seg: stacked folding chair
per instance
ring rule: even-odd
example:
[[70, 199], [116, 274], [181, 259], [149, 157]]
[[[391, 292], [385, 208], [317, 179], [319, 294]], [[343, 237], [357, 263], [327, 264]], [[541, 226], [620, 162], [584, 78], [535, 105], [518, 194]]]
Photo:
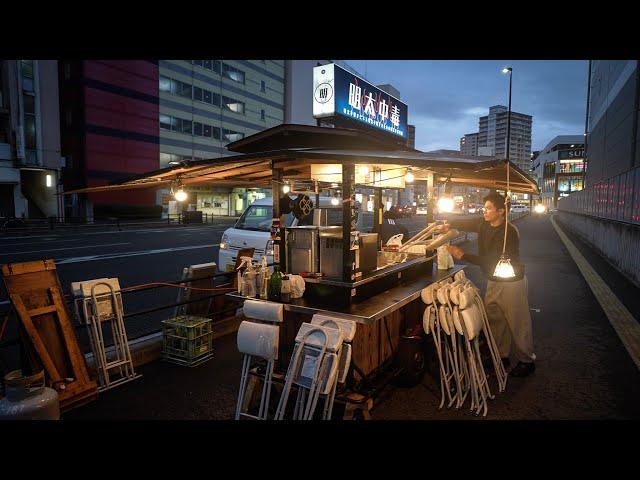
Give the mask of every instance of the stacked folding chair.
[[349, 349], [342, 350], [344, 336], [343, 331], [352, 339], [356, 329], [346, 324], [341, 324], [340, 319], [315, 317], [316, 323], [303, 323], [297, 334], [293, 354], [288, 368], [282, 393], [276, 412], [275, 419], [283, 420], [293, 384], [297, 387], [297, 395], [293, 412], [293, 420], [313, 420], [319, 397], [324, 396], [325, 406], [323, 412], [323, 419], [330, 419], [336, 386], [340, 378], [340, 360], [345, 364], [342, 373], [342, 380], [346, 379], [346, 373], [350, 362]]
[[[73, 283], [72, 288], [77, 294], [81, 295], [80, 302], [83, 317], [87, 325], [93, 355], [99, 382], [99, 391], [104, 391], [142, 376], [135, 373], [123, 318], [123, 306], [119, 283], [117, 278], [104, 278]], [[114, 358], [110, 361], [106, 351], [104, 326], [109, 324], [113, 342]]]
[[[266, 420], [268, 416], [269, 402], [272, 383], [272, 378], [275, 362], [278, 357], [279, 335], [279, 327], [275, 324], [283, 322], [283, 305], [278, 303], [252, 300], [246, 300], [243, 307], [244, 315], [252, 321], [242, 321], [238, 329], [237, 342], [238, 349], [243, 355], [243, 364], [235, 419], [239, 420], [241, 416], [259, 420]], [[266, 365], [259, 407], [257, 416], [243, 411], [252, 362], [257, 358], [266, 361]]]
[[427, 306], [423, 316], [423, 328], [427, 334], [431, 334], [439, 363], [440, 371], [441, 399], [439, 408], [443, 407], [447, 399], [449, 408], [454, 405], [457, 409], [463, 406], [468, 396], [470, 397], [470, 408], [477, 416], [481, 412], [485, 417], [488, 410], [487, 399], [493, 399], [482, 361], [479, 346], [480, 334], [484, 333], [485, 340], [490, 351], [500, 392], [504, 391], [506, 384], [506, 375], [493, 336], [489, 327], [483, 302], [476, 287], [465, 277], [462, 271], [453, 278], [430, 286], [423, 290], [421, 298]]
[[312, 318], [311, 324], [332, 328], [340, 330], [343, 338], [343, 342], [339, 349], [338, 356], [338, 373], [335, 377], [329, 393], [325, 398], [322, 420], [331, 420], [331, 418], [335, 397], [338, 384], [343, 384], [346, 382], [351, 362], [352, 349], [351, 344], [356, 332], [356, 322], [326, 315], [320, 314], [315, 314]]

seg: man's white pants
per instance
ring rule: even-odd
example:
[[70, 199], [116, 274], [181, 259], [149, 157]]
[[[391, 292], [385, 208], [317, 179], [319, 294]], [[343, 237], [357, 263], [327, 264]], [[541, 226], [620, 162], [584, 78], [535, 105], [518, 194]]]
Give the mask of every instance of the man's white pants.
[[522, 279], [512, 282], [496, 282], [488, 279], [485, 297], [485, 305], [490, 327], [498, 347], [501, 357], [506, 358], [513, 354], [519, 362], [533, 362], [536, 357], [533, 351], [532, 323], [528, 301], [528, 283], [526, 276]]

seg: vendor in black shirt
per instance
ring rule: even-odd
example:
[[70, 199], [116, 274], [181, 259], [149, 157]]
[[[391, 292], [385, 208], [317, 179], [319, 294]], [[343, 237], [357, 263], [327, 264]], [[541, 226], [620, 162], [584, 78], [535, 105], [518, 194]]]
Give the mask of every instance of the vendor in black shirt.
[[480, 266], [488, 280], [485, 298], [485, 305], [490, 325], [505, 365], [509, 364], [509, 357], [513, 353], [519, 364], [509, 373], [513, 376], [527, 376], [535, 370], [531, 319], [527, 296], [528, 286], [524, 266], [520, 260], [518, 228], [509, 223], [507, 229], [506, 252], [510, 258], [515, 274], [515, 278], [505, 279], [497, 279], [493, 274], [503, 249], [505, 222], [505, 198], [495, 192], [484, 198], [484, 219], [454, 220], [449, 222], [450, 227], [469, 232], [478, 232], [478, 255], [468, 253], [458, 246], [449, 246], [448, 250], [456, 260], [464, 260]]

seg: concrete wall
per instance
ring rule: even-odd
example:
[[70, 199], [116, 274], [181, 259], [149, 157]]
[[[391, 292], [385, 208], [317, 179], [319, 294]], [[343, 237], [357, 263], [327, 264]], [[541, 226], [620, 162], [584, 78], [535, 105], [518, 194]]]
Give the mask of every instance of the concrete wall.
[[560, 211], [557, 216], [563, 227], [566, 227], [595, 249], [598, 253], [608, 260], [614, 267], [628, 278], [631, 282], [640, 288], [640, 239], [640, 226], [603, 219], [599, 219], [589, 216]]

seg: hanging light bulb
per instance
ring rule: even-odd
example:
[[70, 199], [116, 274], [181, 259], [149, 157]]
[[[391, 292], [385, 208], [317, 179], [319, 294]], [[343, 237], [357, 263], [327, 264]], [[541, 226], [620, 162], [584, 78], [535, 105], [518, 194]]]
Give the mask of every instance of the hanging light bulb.
[[453, 211], [454, 207], [454, 200], [450, 197], [445, 195], [439, 198], [437, 204], [438, 208], [438, 212], [443, 213], [450, 213]]
[[174, 194], [175, 199], [180, 202], [184, 201], [186, 200], [188, 196], [186, 192], [180, 187]]
[[340, 201], [339, 201], [338, 197], [334, 196], [331, 200], [331, 204], [335, 206], [339, 205]]
[[405, 176], [405, 181], [409, 183], [411, 183], [414, 181], [415, 177], [410, 168], [406, 170], [408, 171], [407, 172]]
[[282, 188], [283, 193], [285, 193], [286, 194], [290, 192], [290, 188], [289, 184], [285, 184]]
[[515, 277], [515, 273], [512, 265], [511, 264], [509, 256], [505, 254], [502, 254], [497, 264], [494, 272], [494, 276], [498, 278], [511, 278]]

